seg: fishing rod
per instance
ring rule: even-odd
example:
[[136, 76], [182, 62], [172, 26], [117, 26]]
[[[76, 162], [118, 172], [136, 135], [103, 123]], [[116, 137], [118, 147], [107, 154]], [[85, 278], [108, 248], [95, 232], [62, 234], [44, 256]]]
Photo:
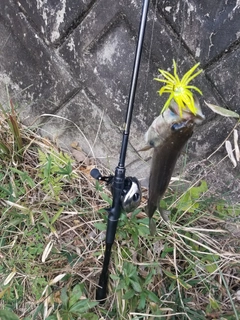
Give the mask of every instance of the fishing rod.
[[106, 245], [102, 270], [99, 281], [99, 286], [96, 292], [96, 300], [100, 301], [100, 303], [104, 303], [106, 299], [108, 282], [109, 270], [108, 272], [112, 246], [114, 242], [118, 222], [122, 209], [126, 212], [131, 212], [138, 207], [141, 201], [141, 190], [139, 181], [134, 177], [125, 177], [125, 162], [129, 136], [134, 104], [137, 83], [142, 50], [148, 10], [149, 4], [149, 0], [143, 0], [142, 11], [140, 21], [137, 44], [130, 87], [126, 117], [125, 122], [125, 127], [123, 133], [119, 162], [115, 170], [115, 175], [107, 177], [102, 176], [98, 169], [94, 168], [90, 173], [92, 177], [98, 180], [104, 181], [111, 186], [111, 190], [113, 198], [112, 206], [106, 210], [108, 213], [108, 218], [106, 236]]

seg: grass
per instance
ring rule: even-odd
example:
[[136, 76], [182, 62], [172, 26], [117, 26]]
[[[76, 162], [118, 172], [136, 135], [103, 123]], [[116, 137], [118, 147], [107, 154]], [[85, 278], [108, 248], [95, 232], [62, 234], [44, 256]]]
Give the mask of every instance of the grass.
[[[19, 124], [12, 103], [8, 113], [2, 110], [0, 117], [0, 258], [0, 319], [45, 319], [49, 320], [92, 319], [189, 319], [240, 319], [240, 302], [237, 294], [240, 289], [240, 237], [226, 229], [226, 220], [238, 221], [240, 214], [240, 206], [231, 207], [227, 203], [208, 198], [208, 187], [205, 181], [199, 181], [180, 196], [170, 189], [162, 203], [162, 207], [171, 208], [171, 225], [164, 223], [158, 214], [155, 215], [158, 225], [156, 237], [149, 236], [148, 221], [141, 207], [129, 215], [121, 214], [111, 259], [108, 301], [102, 306], [95, 301], [95, 293], [102, 266], [107, 215], [104, 209], [111, 204], [111, 195], [104, 185], [97, 183], [91, 179], [89, 173], [94, 165], [77, 164], [70, 155], [60, 150], [49, 141], [40, 137], [35, 132]], [[146, 201], [146, 190], [143, 190], [143, 207]]]

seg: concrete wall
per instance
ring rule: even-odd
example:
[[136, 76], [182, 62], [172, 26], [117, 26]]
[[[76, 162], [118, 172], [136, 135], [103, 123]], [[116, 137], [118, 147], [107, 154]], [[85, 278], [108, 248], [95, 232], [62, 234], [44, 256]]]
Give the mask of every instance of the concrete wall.
[[[112, 169], [117, 165], [122, 135], [121, 130], [124, 122], [141, 9], [142, 0], [17, 0], [0, 0], [0, 102], [5, 105], [7, 100], [5, 86], [9, 87], [11, 95], [20, 106], [21, 118], [29, 127], [37, 117], [42, 134], [56, 141], [67, 149], [71, 150], [71, 144], [76, 141], [90, 155], [101, 160]], [[159, 83], [152, 80], [158, 73], [158, 68], [171, 70], [173, 58], [178, 62], [180, 75], [199, 61], [204, 71], [195, 82], [202, 90], [204, 94], [203, 99], [214, 104], [218, 104], [240, 113], [240, 106], [238, 102], [240, 95], [240, 67], [239, 63], [240, 53], [240, 5], [238, 0], [229, 1], [189, 0], [153, 0], [150, 5], [132, 126], [127, 158], [127, 174], [136, 176], [146, 183], [149, 167], [149, 154], [140, 154], [143, 158], [135, 151], [142, 148], [144, 132], [158, 114], [166, 98], [158, 96]], [[234, 170], [228, 158], [218, 164], [226, 155], [225, 147], [220, 148], [212, 158], [208, 158], [224, 140], [232, 129], [236, 121], [216, 116], [203, 105], [203, 110], [207, 117], [202, 126], [196, 129], [188, 148], [187, 165], [184, 169], [187, 177], [194, 180], [201, 176], [208, 181], [213, 194], [230, 196], [235, 202], [239, 200], [239, 165]], [[183, 156], [179, 163], [177, 173], [182, 168]], [[47, 117], [42, 114], [53, 114]]]

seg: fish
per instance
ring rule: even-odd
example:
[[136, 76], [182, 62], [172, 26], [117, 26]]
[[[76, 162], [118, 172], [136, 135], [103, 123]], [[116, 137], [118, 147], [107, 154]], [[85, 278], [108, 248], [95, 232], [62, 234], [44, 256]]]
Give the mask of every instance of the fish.
[[162, 217], [165, 221], [169, 221], [168, 213], [160, 208], [160, 202], [169, 184], [171, 178], [178, 158], [183, 148], [192, 135], [195, 124], [201, 124], [205, 117], [201, 109], [199, 101], [196, 97], [194, 97], [196, 110], [196, 114], [191, 113], [188, 109], [183, 110], [182, 116], [180, 118], [178, 105], [173, 99], [168, 109], [158, 116], [153, 122], [145, 134], [145, 140], [148, 145], [144, 148], [153, 148], [153, 154], [151, 163], [148, 193], [148, 201], [145, 210], [149, 218], [149, 226], [150, 234], [154, 235], [156, 231], [156, 225], [153, 219], [153, 215], [157, 209], [158, 209]]

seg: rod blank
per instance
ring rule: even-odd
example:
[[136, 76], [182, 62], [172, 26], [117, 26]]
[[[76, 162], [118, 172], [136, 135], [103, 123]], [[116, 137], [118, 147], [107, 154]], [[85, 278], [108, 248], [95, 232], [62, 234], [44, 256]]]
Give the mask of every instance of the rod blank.
[[107, 295], [107, 291], [109, 271], [109, 265], [112, 245], [114, 241], [117, 228], [118, 221], [121, 213], [121, 197], [124, 186], [125, 176], [125, 162], [132, 117], [139, 70], [140, 63], [143, 44], [144, 36], [146, 26], [147, 16], [149, 4], [149, 0], [143, 0], [142, 12], [140, 21], [140, 25], [138, 35], [138, 40], [136, 49], [134, 62], [129, 94], [127, 110], [125, 122], [125, 126], [123, 134], [122, 143], [118, 165], [115, 170], [115, 175], [113, 178], [113, 185], [112, 189], [113, 195], [113, 200], [112, 207], [106, 211], [109, 211], [108, 219], [106, 237], [106, 246], [105, 250], [103, 266], [99, 281], [99, 286], [96, 293], [96, 298], [100, 303], [104, 303], [106, 299]]

